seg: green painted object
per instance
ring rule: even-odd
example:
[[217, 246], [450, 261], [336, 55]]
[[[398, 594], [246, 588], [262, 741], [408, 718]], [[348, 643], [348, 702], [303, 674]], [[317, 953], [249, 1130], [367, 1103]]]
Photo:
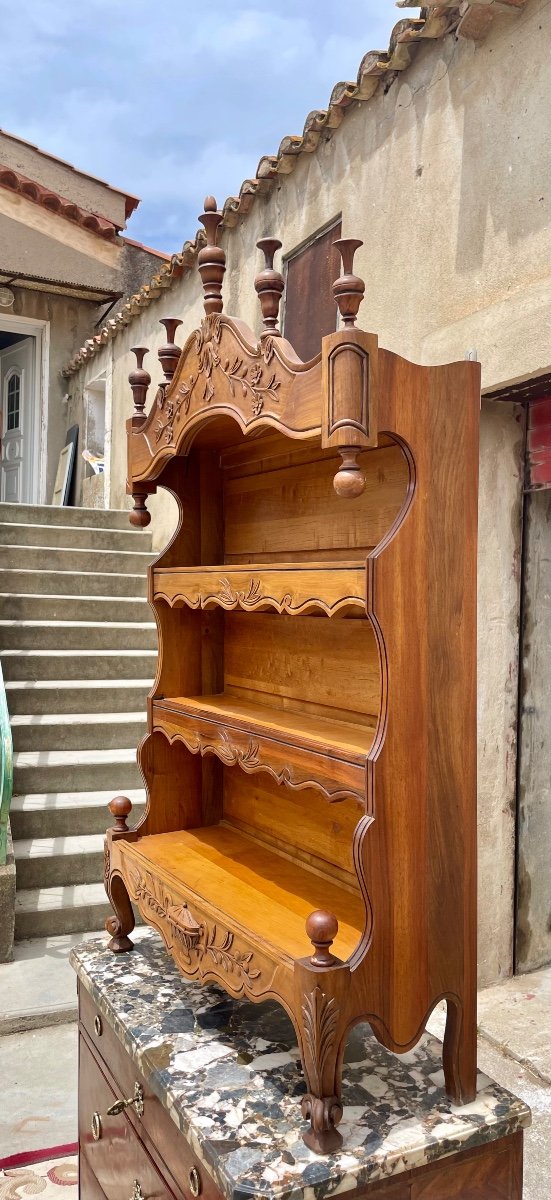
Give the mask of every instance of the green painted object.
[[0, 664], [0, 866], [5, 865], [7, 857], [7, 831], [13, 784], [13, 745], [2, 670]]

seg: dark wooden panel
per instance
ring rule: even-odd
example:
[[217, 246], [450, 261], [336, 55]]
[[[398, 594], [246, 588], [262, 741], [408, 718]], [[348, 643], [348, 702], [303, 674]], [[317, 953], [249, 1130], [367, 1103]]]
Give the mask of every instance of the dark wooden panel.
[[298, 355], [305, 361], [320, 353], [322, 337], [337, 330], [337, 310], [331, 287], [334, 280], [339, 276], [341, 268], [338, 253], [332, 249], [333, 242], [342, 236], [340, 222], [288, 259], [286, 266], [286, 278], [284, 332], [286, 339], [290, 341]]

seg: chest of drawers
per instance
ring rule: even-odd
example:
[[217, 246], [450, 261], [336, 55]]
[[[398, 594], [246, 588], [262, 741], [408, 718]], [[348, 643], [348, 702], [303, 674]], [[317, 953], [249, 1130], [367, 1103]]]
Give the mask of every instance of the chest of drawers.
[[374, 1200], [522, 1200], [522, 1131], [531, 1118], [525, 1105], [496, 1085], [487, 1082], [474, 1105], [453, 1112], [438, 1079], [440, 1046], [430, 1040], [400, 1060], [379, 1047], [363, 1026], [352, 1037], [343, 1123], [344, 1145], [340, 1152], [320, 1160], [303, 1145], [294, 1099], [302, 1087], [297, 1055], [287, 1052], [285, 1018], [275, 1004], [260, 1008], [228, 999], [216, 987], [202, 988], [183, 982], [155, 936], [143, 931], [132, 955], [116, 960], [99, 940], [78, 948], [71, 956], [79, 977], [79, 1139], [81, 1196], [83, 1200], [239, 1200], [255, 1196], [276, 1200], [292, 1192], [295, 1200], [319, 1200], [340, 1191]]

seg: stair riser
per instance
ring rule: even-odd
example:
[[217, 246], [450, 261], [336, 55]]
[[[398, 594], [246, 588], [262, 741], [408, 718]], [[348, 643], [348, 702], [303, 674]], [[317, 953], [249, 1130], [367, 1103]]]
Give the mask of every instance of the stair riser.
[[[135, 599], [147, 595], [147, 580], [145, 575], [104, 574], [81, 574], [68, 571], [36, 570], [12, 570], [0, 569], [0, 592], [30, 595], [93, 596], [112, 597], [127, 596]], [[110, 614], [110, 619], [114, 619], [114, 612], [119, 610], [114, 606]]]
[[152, 560], [153, 555], [127, 552], [123, 553], [101, 550], [88, 550], [54, 549], [46, 547], [29, 547], [25, 545], [5, 546], [1, 551], [2, 565], [4, 569], [22, 570], [41, 570], [47, 566], [49, 570], [79, 572], [86, 571], [92, 572], [145, 575], [147, 567]]
[[[112, 817], [106, 805], [87, 805], [82, 807], [55, 809], [38, 809], [30, 811], [23, 811], [12, 808], [10, 822], [14, 839], [27, 839], [35, 837], [64, 837], [91, 834], [103, 834], [112, 824]], [[138, 824], [145, 809], [144, 805], [134, 804], [129, 824], [133, 827]]]
[[106, 688], [98, 688], [91, 682], [89, 687], [65, 688], [61, 683], [59, 687], [44, 688], [37, 683], [36, 688], [11, 690], [9, 683], [6, 689], [8, 708], [12, 715], [41, 713], [46, 714], [109, 712], [138, 712], [145, 711], [149, 686], [118, 687], [114, 684]]
[[0, 518], [0, 546], [36, 546], [55, 547], [66, 549], [75, 549], [140, 552], [151, 553], [151, 536], [129, 531], [44, 525], [3, 524]]
[[57, 525], [79, 527], [87, 527], [94, 526], [98, 528], [127, 530], [131, 528], [129, 524], [129, 512], [118, 510], [102, 510], [42, 505], [32, 505], [0, 503], [0, 522], [7, 523], [41, 524], [47, 526]]
[[31, 938], [45, 937], [77, 932], [91, 932], [102, 928], [108, 915], [112, 915], [112, 910], [106, 898], [105, 904], [93, 904], [75, 908], [62, 908], [50, 911], [26, 913], [16, 912], [15, 927], [15, 940], [19, 941]]
[[14, 767], [14, 794], [21, 795], [39, 792], [74, 791], [75, 797], [79, 791], [113, 790], [113, 795], [128, 789], [143, 787], [143, 779], [137, 765], [130, 763], [99, 763], [75, 765]]
[[37, 888], [101, 882], [103, 875], [103, 853], [87, 852], [77, 854], [65, 853], [44, 857], [16, 859], [17, 890], [28, 888]]
[[120, 650], [133, 649], [137, 651], [157, 648], [156, 625], [149, 629], [111, 627], [106, 623], [96, 628], [59, 628], [55, 626], [31, 626], [15, 625], [9, 628], [0, 627], [0, 649], [46, 649], [105, 650]]
[[115, 605], [112, 598], [104, 599], [74, 597], [70, 595], [49, 596], [37, 594], [20, 596], [12, 595], [0, 595], [0, 620], [52, 620], [108, 622], [112, 620], [146, 622], [152, 620], [152, 610], [144, 599], [117, 597]]
[[135, 748], [146, 732], [145, 715], [140, 721], [116, 722], [109, 721], [96, 724], [65, 724], [17, 726], [12, 727], [13, 746], [15, 751], [64, 750], [82, 750], [100, 747], [104, 749], [119, 748]]
[[137, 653], [126, 656], [116, 654], [106, 655], [100, 652], [82, 657], [76, 651], [74, 655], [60, 657], [54, 652], [37, 655], [30, 653], [28, 657], [18, 654], [11, 658], [1, 654], [4, 677], [6, 681], [26, 681], [88, 679], [141, 679], [154, 678], [155, 656]]

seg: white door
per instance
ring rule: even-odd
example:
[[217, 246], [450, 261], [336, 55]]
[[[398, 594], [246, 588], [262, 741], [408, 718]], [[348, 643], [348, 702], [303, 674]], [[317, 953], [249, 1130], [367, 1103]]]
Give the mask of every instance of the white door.
[[0, 497], [3, 502], [30, 503], [35, 499], [35, 481], [34, 477], [35, 453], [34, 439], [36, 435], [34, 406], [35, 394], [34, 366], [35, 358], [35, 338], [29, 337], [0, 352], [0, 391], [2, 414], [1, 435], [0, 482]]

